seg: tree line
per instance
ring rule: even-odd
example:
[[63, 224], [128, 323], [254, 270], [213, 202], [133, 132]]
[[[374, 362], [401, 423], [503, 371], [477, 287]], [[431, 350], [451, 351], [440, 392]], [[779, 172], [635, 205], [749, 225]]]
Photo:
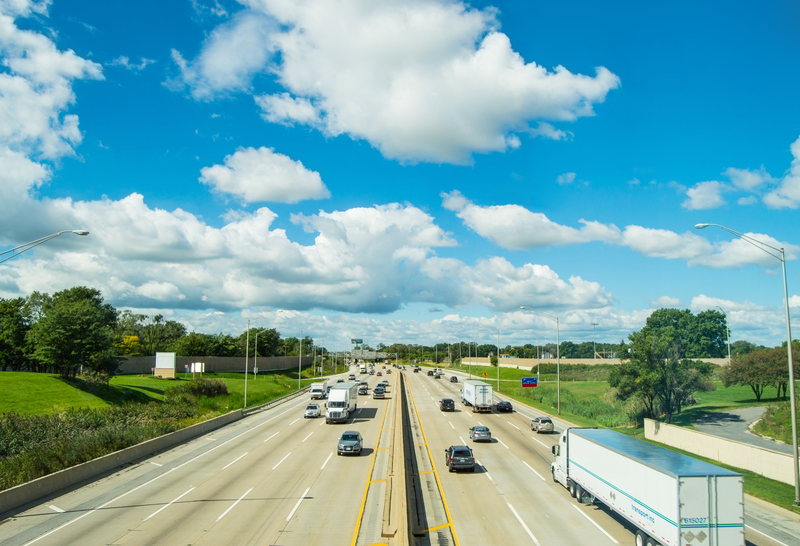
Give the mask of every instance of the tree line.
[[[82, 372], [111, 375], [117, 370], [122, 357], [153, 355], [157, 352], [174, 352], [179, 356], [211, 356], [244, 357], [246, 353], [261, 356], [297, 356], [300, 350], [300, 339], [295, 337], [284, 338], [274, 329], [251, 328], [247, 347], [248, 334], [246, 330], [238, 335], [189, 332], [183, 324], [159, 315], [151, 316], [118, 310], [104, 301], [99, 290], [85, 287], [74, 287], [52, 294], [35, 292], [26, 298], [0, 299], [0, 370], [56, 373], [64, 377], [73, 377]], [[322, 350], [306, 335], [301, 346], [305, 355]]]

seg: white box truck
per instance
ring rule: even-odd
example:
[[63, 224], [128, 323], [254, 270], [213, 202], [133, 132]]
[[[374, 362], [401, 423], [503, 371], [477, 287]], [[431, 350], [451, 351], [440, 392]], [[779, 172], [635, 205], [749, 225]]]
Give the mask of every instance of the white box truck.
[[636, 528], [635, 546], [745, 546], [743, 479], [742, 475], [610, 430], [598, 429], [569, 428], [562, 433], [558, 444], [552, 447], [554, 458], [551, 468], [553, 479], [567, 488], [578, 502], [601, 502]]
[[327, 381], [311, 384], [310, 391], [311, 399], [324, 399], [327, 392]]
[[491, 412], [492, 406], [492, 388], [489, 384], [476, 380], [467, 380], [463, 382], [462, 395], [462, 403], [471, 406], [473, 412]]
[[[367, 365], [364, 363], [363, 362], [360, 366], [360, 373], [362, 374], [366, 374], [367, 372]], [[788, 360], [787, 361], [788, 363]]]
[[357, 409], [357, 401], [359, 384], [356, 382], [345, 382], [334, 385], [330, 390], [328, 394], [328, 400], [326, 404], [326, 423], [342, 423], [347, 422]]

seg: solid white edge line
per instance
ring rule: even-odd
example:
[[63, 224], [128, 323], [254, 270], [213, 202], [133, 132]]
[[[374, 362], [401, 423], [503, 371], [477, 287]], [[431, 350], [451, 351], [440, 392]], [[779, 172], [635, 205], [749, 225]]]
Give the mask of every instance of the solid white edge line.
[[537, 546], [541, 546], [539, 542], [530, 530], [514, 508], [509, 502], [507, 505], [510, 509], [518, 521], [533, 541]]
[[333, 454], [334, 453], [330, 453], [320, 469], [320, 470], [324, 470], [325, 467], [331, 458]]
[[242, 455], [231, 462], [221, 469], [224, 470], [226, 469], [242, 458], [246, 455], [247, 455], [248, 452], [247, 452], [243, 454]]
[[143, 522], [148, 520], [167, 508], [180, 499], [192, 491], [196, 487], [192, 487], [187, 491], [165, 505], [147, 517], [142, 520]]
[[292, 452], [290, 452], [273, 467], [272, 470], [275, 470], [282, 462], [288, 458], [291, 453]]
[[599, 530], [609, 539], [616, 544], [619, 544], [617, 540], [615, 539], [598, 524], [591, 518], [586, 514], [576, 505], [569, 503], [576, 511], [582, 515]]
[[[280, 431], [276, 432], [262, 442], [262, 443], [266, 443], [269, 440], [276, 436]], [[788, 363], [788, 360], [787, 361]]]
[[216, 519], [215, 523], [219, 522], [222, 518], [230, 512], [243, 498], [253, 490], [253, 488], [251, 488], [247, 491], [238, 499], [224, 512]]
[[[307, 435], [301, 442], [302, 443], [304, 443], [313, 433], [313, 431]], [[787, 361], [788, 363], [788, 360]]]
[[149, 463], [155, 466], [160, 467], [164, 465], [161, 464], [150, 461], [152, 462]]
[[747, 525], [745, 525], [745, 527], [760, 534], [781, 545], [782, 546], [789, 546], [784, 543], [763, 532], [756, 529], [751, 526]]
[[289, 522], [310, 490], [310, 487], [305, 490], [305, 491], [298, 500], [296, 504], [290, 513], [287, 517], [285, 521]]
[[522, 461], [527, 467], [543, 481], [546, 481], [544, 477], [542, 476], [529, 465], [524, 461]]

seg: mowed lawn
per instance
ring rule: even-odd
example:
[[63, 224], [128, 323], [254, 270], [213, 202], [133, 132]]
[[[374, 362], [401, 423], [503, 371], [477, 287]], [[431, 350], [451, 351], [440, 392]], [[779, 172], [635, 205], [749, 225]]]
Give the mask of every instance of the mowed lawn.
[[[24, 372], [0, 372], [0, 413], [13, 411], [23, 415], [34, 415], [58, 412], [71, 408], [100, 408], [118, 404], [158, 402], [163, 401], [166, 388], [185, 381], [191, 381], [191, 374], [171, 380], [160, 379], [147, 375], [125, 375], [112, 377], [109, 387], [88, 385], [80, 380], [65, 380], [56, 374], [44, 374]], [[286, 372], [261, 373], [254, 379], [250, 374], [247, 383], [247, 407], [260, 404], [291, 393], [297, 389], [296, 373]], [[231, 373], [205, 373], [203, 377], [224, 380], [229, 390], [228, 410], [241, 408], [244, 400], [245, 382], [243, 374]], [[303, 387], [321, 378], [303, 377], [302, 382]]]

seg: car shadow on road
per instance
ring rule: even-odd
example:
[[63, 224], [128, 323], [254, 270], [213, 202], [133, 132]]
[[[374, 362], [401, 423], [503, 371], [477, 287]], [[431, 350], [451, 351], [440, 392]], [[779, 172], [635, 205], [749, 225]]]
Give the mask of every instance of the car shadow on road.
[[363, 408], [359, 408], [358, 412], [352, 422], [355, 423], [360, 422], [364, 422], [371, 419], [375, 418], [377, 414], [377, 408], [361, 407]]

